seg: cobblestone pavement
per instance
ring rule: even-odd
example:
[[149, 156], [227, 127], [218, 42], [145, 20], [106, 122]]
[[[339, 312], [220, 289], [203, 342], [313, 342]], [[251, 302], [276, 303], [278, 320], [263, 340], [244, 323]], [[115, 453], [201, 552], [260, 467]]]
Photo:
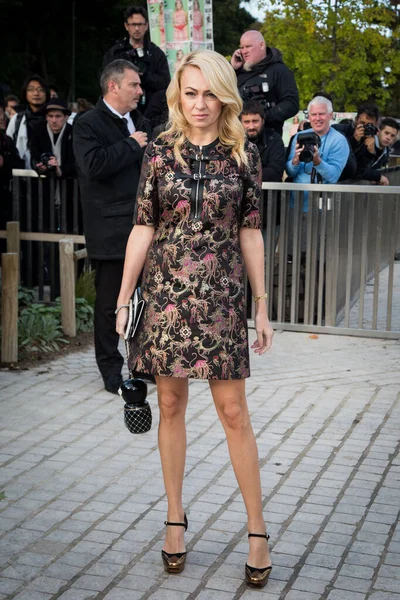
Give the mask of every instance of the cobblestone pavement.
[[[377, 302], [377, 330], [386, 331], [388, 308], [388, 295], [390, 275], [389, 267], [386, 267], [379, 272], [379, 284]], [[389, 329], [393, 331], [400, 331], [400, 262], [398, 261], [393, 264], [393, 284], [392, 301], [391, 322]], [[375, 277], [367, 282], [364, 295], [364, 306], [362, 327], [365, 329], [372, 329], [375, 286]], [[349, 326], [352, 328], [358, 328], [360, 300], [358, 300], [351, 308], [349, 312]], [[344, 317], [339, 326], [346, 326]]]
[[[400, 527], [398, 523], [400, 478], [399, 439], [400, 342], [327, 336], [314, 339], [303, 333], [278, 333], [269, 356], [253, 358], [253, 376], [248, 382], [248, 399], [259, 447], [266, 519], [271, 539], [273, 570], [267, 587], [262, 591], [246, 589], [243, 579], [247, 547], [245, 513], [228, 458], [223, 432], [215, 413], [207, 383], [191, 382], [191, 398], [187, 416], [189, 445], [183, 498], [189, 519], [187, 567], [181, 575], [169, 576], [162, 571], [161, 554], [166, 506], [156, 442], [156, 425], [149, 434], [133, 437], [122, 425], [122, 400], [103, 391], [91, 350], [72, 355], [28, 372], [0, 372], [1, 420], [2, 499], [0, 506], [2, 577], [0, 581], [0, 599], [33, 600], [189, 600], [250, 600], [258, 597], [267, 600], [400, 600]], [[153, 388], [150, 394], [156, 423], [158, 419]]]

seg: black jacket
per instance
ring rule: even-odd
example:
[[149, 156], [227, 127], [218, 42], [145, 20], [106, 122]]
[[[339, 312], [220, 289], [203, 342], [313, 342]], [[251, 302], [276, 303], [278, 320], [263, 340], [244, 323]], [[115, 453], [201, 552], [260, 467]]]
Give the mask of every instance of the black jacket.
[[[144, 151], [134, 139], [130, 137], [126, 121], [113, 114], [100, 98], [95, 108], [82, 115], [73, 127], [74, 149], [79, 180], [83, 213], [84, 230], [89, 258], [98, 259], [124, 259], [128, 236], [131, 232], [136, 193]], [[149, 123], [137, 109], [130, 114], [137, 130], [144, 131], [151, 137], [151, 128]]]
[[145, 39], [144, 44], [144, 56], [139, 58], [136, 51], [131, 45], [128, 37], [118, 42], [105, 54], [103, 61], [103, 68], [112, 61], [118, 59], [127, 59], [139, 68], [142, 89], [145, 91], [138, 108], [143, 112], [149, 103], [151, 97], [156, 91], [166, 89], [170, 82], [170, 76], [168, 64], [165, 53], [154, 43]]
[[166, 90], [156, 91], [152, 97], [150, 102], [146, 109], [145, 114], [146, 118], [150, 120], [153, 129], [161, 125], [165, 124], [168, 120], [168, 106], [166, 98]]
[[[355, 126], [351, 123], [347, 123], [343, 124], [339, 123], [331, 126], [341, 132], [348, 140], [351, 150], [351, 154], [354, 158], [355, 163], [355, 167], [352, 174], [345, 179], [349, 178], [357, 180], [368, 179], [379, 181], [380, 175], [376, 178], [366, 177], [366, 172], [375, 160], [375, 155], [371, 154], [362, 140], [358, 141], [354, 138]], [[345, 172], [347, 164], [342, 174], [341, 180], [344, 178]]]
[[382, 175], [384, 173], [380, 170], [386, 167], [389, 161], [390, 153], [390, 148], [386, 148], [380, 149], [375, 144], [375, 148], [376, 154], [369, 153], [371, 160], [369, 165], [362, 174], [362, 178], [366, 180], [372, 181], [379, 182]]
[[281, 182], [286, 162], [286, 152], [284, 144], [280, 135], [272, 129], [264, 129], [257, 140], [249, 140], [256, 144], [260, 154], [262, 166], [262, 182]]
[[[47, 122], [45, 121], [37, 126], [32, 135], [30, 144], [32, 168], [36, 169], [36, 163], [41, 162], [41, 155], [44, 153], [48, 153], [53, 154], [52, 145], [47, 129]], [[61, 144], [61, 166], [62, 178], [70, 178], [76, 175], [75, 161], [73, 149], [72, 126], [67, 122]]]
[[296, 115], [299, 109], [299, 95], [293, 73], [283, 62], [281, 52], [275, 48], [267, 48], [267, 57], [258, 63], [248, 72], [241, 68], [236, 71], [239, 93], [244, 101], [254, 100], [260, 103], [265, 109], [265, 127], [275, 129], [281, 136], [284, 121], [290, 117]]

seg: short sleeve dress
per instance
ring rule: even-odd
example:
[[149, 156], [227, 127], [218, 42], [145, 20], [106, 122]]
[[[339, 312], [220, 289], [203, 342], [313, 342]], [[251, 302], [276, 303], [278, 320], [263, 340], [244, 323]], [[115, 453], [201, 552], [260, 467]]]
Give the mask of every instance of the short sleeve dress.
[[260, 158], [256, 146], [246, 141], [245, 149], [249, 165], [239, 168], [230, 151], [217, 140], [211, 144], [201, 147], [185, 142], [181, 150], [186, 166], [181, 166], [174, 157], [172, 141], [167, 139], [150, 142], [145, 154], [138, 190], [134, 221], [136, 225], [155, 226], [155, 234], [144, 265], [141, 287], [146, 303], [144, 314], [130, 348], [129, 367], [133, 370], [154, 375], [198, 379], [242, 379], [250, 376], [245, 291], [244, 265], [239, 242], [239, 231], [241, 227], [260, 228], [261, 169]]

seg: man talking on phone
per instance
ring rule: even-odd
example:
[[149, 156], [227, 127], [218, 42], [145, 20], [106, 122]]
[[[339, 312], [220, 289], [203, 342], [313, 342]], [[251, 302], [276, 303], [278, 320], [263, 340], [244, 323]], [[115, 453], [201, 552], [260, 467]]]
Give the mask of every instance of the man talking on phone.
[[236, 72], [239, 92], [244, 102], [256, 101], [263, 107], [265, 128], [273, 128], [282, 136], [283, 124], [285, 120], [297, 114], [299, 107], [299, 98], [297, 86], [292, 71], [284, 64], [281, 53], [278, 49], [267, 47], [261, 32], [252, 30], [243, 34], [240, 40], [240, 48], [233, 53], [231, 63]]

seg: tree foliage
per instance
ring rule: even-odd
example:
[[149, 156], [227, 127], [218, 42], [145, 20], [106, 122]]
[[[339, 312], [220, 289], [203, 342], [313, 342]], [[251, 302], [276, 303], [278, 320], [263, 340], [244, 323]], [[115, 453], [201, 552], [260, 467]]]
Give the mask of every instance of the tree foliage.
[[376, 102], [383, 111], [391, 106], [391, 110], [396, 110], [393, 101], [394, 89], [399, 80], [400, 66], [399, 40], [400, 36], [399, 18], [389, 0], [320, 0], [312, 3], [308, 0], [270, 0], [270, 6], [261, 30], [269, 46], [277, 46], [282, 52], [286, 63], [293, 69], [299, 89], [301, 106], [305, 106], [316, 92], [324, 91], [332, 96], [335, 110], [353, 110], [362, 102]]
[[[2, 17], [0, 82], [9, 86], [14, 93], [18, 93], [26, 76], [35, 73], [42, 75], [49, 83], [57, 86], [62, 96], [71, 98], [72, 65], [73, 5], [75, 9], [75, 57], [76, 97], [83, 96], [94, 102], [99, 94], [98, 80], [104, 53], [119, 39], [127, 35], [123, 26], [123, 10], [131, 4], [146, 6], [146, 0], [121, 0], [114, 2], [99, 0], [94, 3], [69, 0], [61, 4], [55, 3], [47, 3], [43, 6], [31, 0], [0, 0], [0, 13]], [[240, 7], [241, 0], [231, 0], [227, 2], [213, 0], [213, 20], [215, 49], [223, 54], [230, 54], [238, 47], [239, 39], [244, 30], [250, 28], [254, 20], [245, 8]]]

